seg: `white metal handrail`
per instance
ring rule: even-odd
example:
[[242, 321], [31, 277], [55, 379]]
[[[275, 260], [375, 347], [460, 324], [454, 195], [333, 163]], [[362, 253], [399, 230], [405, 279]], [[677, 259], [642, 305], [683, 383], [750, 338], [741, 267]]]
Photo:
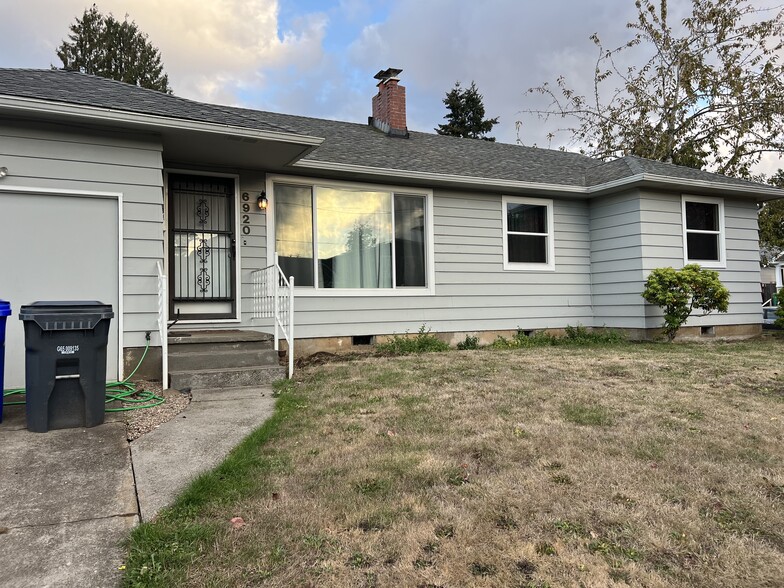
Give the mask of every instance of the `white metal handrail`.
[[253, 319], [273, 319], [274, 343], [274, 349], [278, 351], [281, 334], [285, 339], [288, 347], [288, 377], [292, 378], [293, 372], [294, 344], [294, 276], [287, 278], [278, 264], [278, 256], [276, 255], [274, 264], [263, 269], [252, 271], [253, 299]]
[[168, 381], [168, 336], [167, 332], [168, 316], [168, 291], [167, 276], [165, 275], [161, 261], [157, 261], [158, 287], [158, 331], [160, 339], [162, 359], [162, 385], [163, 389], [167, 389], [169, 384]]

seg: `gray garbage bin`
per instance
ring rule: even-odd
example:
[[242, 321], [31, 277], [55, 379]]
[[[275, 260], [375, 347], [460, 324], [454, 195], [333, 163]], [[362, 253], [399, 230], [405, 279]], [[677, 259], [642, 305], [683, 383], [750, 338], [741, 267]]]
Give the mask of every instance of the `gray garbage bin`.
[[109, 327], [114, 314], [111, 306], [97, 301], [42, 301], [21, 307], [19, 317], [24, 323], [26, 356], [25, 360], [27, 429], [33, 432], [46, 432], [50, 429], [96, 426], [104, 422], [105, 412], [106, 359]]

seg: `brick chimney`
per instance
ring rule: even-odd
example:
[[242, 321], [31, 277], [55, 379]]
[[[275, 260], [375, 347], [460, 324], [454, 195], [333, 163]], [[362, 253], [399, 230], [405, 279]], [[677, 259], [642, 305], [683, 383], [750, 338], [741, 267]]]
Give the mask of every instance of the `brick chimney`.
[[399, 85], [398, 75], [403, 71], [400, 69], [390, 68], [379, 72], [374, 76], [378, 81], [378, 94], [372, 99], [372, 117], [369, 117], [369, 124], [391, 136], [408, 138], [406, 119], [406, 108], [405, 87]]

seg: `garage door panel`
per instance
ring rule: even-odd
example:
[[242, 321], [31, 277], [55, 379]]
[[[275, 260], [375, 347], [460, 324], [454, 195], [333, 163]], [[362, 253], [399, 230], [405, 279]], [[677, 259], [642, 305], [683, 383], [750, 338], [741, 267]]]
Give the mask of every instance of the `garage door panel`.
[[[22, 387], [24, 383], [24, 338], [22, 322], [17, 319], [20, 306], [39, 300], [97, 300], [112, 305], [117, 314], [119, 297], [118, 284], [119, 267], [117, 198], [76, 197], [69, 195], [46, 195], [6, 192], [0, 192], [0, 298], [10, 300], [14, 314], [7, 320], [5, 387]], [[112, 320], [109, 337], [107, 378], [116, 380], [118, 373], [118, 322], [116, 318]]]

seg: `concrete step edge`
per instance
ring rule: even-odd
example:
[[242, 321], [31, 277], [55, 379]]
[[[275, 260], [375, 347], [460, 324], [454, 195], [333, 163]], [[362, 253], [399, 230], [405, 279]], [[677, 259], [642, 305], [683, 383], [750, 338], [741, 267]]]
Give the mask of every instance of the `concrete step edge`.
[[244, 354], [249, 355], [257, 355], [262, 354], [279, 353], [271, 348], [249, 348], [227, 349], [205, 350], [188, 350], [180, 349], [172, 350], [170, 347], [169, 357], [195, 357], [205, 355], [215, 356]]

